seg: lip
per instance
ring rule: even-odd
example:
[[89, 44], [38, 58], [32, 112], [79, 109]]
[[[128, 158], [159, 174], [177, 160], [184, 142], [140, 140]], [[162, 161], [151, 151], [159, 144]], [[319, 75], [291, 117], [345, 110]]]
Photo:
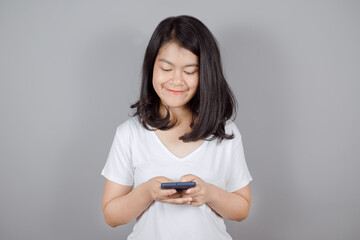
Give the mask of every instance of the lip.
[[168, 91], [172, 94], [177, 95], [179, 95], [185, 92], [186, 91], [178, 91], [169, 89], [165, 89]]

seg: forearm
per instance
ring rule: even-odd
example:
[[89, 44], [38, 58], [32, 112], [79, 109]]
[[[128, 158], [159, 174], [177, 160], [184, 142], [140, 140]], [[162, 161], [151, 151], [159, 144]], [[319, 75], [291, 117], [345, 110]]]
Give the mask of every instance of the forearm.
[[215, 185], [209, 184], [209, 188], [211, 192], [209, 201], [207, 203], [210, 207], [220, 215], [225, 218], [231, 220], [238, 221], [242, 221], [247, 217], [249, 213], [250, 203], [245, 198], [240, 195], [233, 193], [225, 191]]
[[145, 183], [140, 185], [131, 191], [127, 194], [119, 197], [112, 200], [105, 206], [104, 211], [104, 216], [105, 220], [110, 226], [114, 227], [125, 224], [133, 220], [140, 215], [143, 211], [147, 209], [149, 205], [153, 202], [153, 200], [148, 192], [146, 184]]

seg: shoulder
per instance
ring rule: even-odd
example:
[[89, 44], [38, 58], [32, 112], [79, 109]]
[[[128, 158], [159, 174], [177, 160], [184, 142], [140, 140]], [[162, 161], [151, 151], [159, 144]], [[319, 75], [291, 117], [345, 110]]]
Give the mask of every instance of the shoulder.
[[118, 136], [127, 137], [131, 137], [131, 135], [133, 135], [137, 132], [142, 130], [143, 128], [137, 117], [132, 117], [129, 119], [117, 126], [116, 133]]
[[229, 120], [228, 120], [225, 125], [225, 130], [226, 134], [234, 134], [234, 139], [236, 139], [241, 138], [241, 134], [238, 128], [234, 122], [235, 121]]

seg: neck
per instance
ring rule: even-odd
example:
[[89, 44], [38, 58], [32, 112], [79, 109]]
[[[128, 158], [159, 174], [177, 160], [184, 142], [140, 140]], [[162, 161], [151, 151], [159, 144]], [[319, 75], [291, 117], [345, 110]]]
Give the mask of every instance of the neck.
[[[171, 107], [169, 108], [170, 114], [170, 120], [171, 122], [175, 120], [177, 121], [177, 125], [184, 123], [189, 124], [191, 123], [192, 119], [192, 113], [190, 109], [186, 107]], [[162, 106], [160, 111], [161, 115], [165, 116], [166, 114], [166, 110], [164, 106]]]

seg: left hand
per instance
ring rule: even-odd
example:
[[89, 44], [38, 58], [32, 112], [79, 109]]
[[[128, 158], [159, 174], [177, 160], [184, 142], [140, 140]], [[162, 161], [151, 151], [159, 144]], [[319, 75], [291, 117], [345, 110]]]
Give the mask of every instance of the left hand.
[[187, 203], [193, 206], [200, 206], [207, 203], [209, 199], [210, 195], [210, 184], [206, 182], [200, 178], [196, 176], [191, 174], [187, 174], [187, 175], [182, 176], [180, 180], [182, 182], [196, 182], [196, 187], [187, 189], [182, 191], [182, 197], [189, 198], [190, 196], [191, 201]]

